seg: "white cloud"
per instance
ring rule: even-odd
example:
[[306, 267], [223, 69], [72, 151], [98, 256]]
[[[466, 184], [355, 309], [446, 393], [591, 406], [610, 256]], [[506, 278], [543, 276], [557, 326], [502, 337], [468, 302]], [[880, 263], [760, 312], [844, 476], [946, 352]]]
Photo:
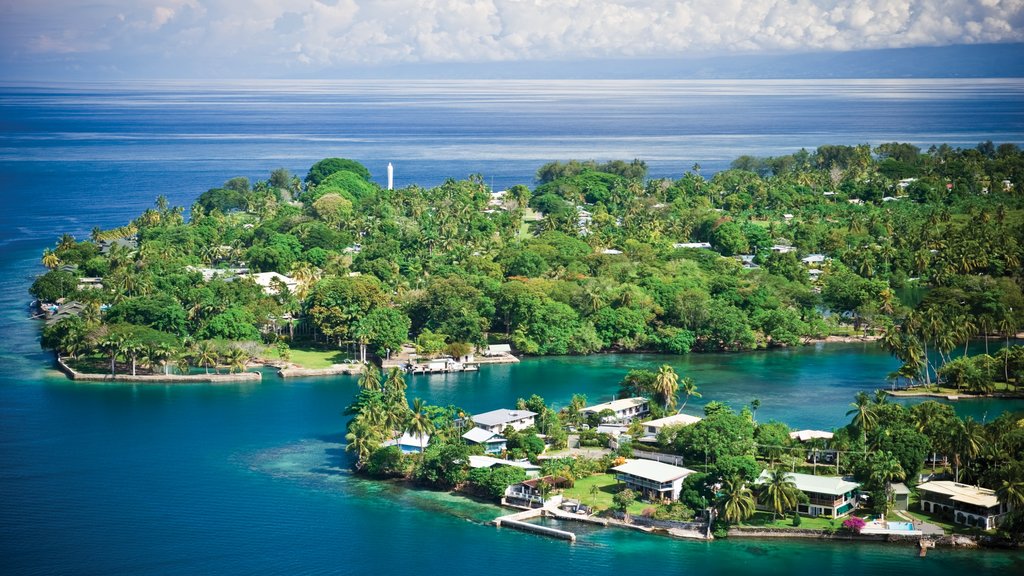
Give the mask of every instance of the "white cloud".
[[78, 5], [61, 0], [0, 1], [0, 44], [12, 59], [33, 53], [76, 54], [99, 65], [117, 65], [120, 61], [157, 55], [182, 67], [203, 71], [215, 66], [228, 69], [256, 62], [269, 68], [310, 69], [356, 64], [598, 58], [670, 57], [765, 51], [812, 51], [1024, 41], [1024, 0], [607, 0], [96, 0]]

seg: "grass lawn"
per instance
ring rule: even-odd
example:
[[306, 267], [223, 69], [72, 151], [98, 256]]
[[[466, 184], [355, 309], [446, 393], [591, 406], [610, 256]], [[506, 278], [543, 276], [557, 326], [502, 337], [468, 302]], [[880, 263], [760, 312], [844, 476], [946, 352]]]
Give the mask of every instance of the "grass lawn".
[[[933, 393], [945, 395], [969, 395], [973, 393], [965, 388], [958, 391], [955, 387], [949, 387], [933, 385], [931, 386], [919, 386], [909, 390], [898, 390], [891, 393], [895, 396], [907, 395], [911, 396], [915, 394], [926, 393]], [[997, 382], [992, 383], [994, 393], [1021, 392], [1019, 388], [1013, 383]]]
[[[290, 362], [304, 368], [314, 369], [327, 368], [335, 364], [345, 363], [352, 358], [345, 352], [337, 350], [325, 349], [302, 349], [292, 348], [290, 351]], [[281, 359], [277, 350], [271, 347], [266, 351], [269, 358], [276, 359]]]
[[739, 525], [742, 527], [762, 527], [767, 528], [825, 530], [831, 527], [837, 529], [841, 528], [844, 518], [834, 520], [824, 517], [810, 518], [812, 517], [801, 516], [801, 521], [799, 526], [793, 526], [793, 520], [792, 515], [785, 518], [778, 517], [773, 521], [771, 512], [758, 511], [751, 518], [744, 521]]
[[[612, 498], [623, 486], [615, 478], [613, 474], [600, 474], [577, 480], [574, 486], [563, 491], [563, 495], [567, 498], [579, 501], [596, 511], [613, 508], [614, 504]], [[639, 515], [652, 504], [635, 502], [628, 507], [628, 513], [632, 515]], [[597, 491], [591, 491], [596, 485]]]

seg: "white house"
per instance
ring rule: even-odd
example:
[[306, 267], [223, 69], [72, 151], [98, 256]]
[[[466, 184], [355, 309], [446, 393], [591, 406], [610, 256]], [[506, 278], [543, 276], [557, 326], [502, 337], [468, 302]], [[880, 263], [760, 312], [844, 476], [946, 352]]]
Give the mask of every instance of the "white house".
[[482, 353], [486, 357], [510, 355], [512, 352], [510, 344], [493, 344], [487, 346], [487, 349]]
[[696, 423], [702, 420], [702, 418], [685, 414], [675, 414], [666, 417], [649, 421], [643, 423], [645, 436], [642, 440], [654, 439], [664, 426], [688, 426]]
[[274, 272], [265, 272], [249, 275], [257, 284], [263, 288], [264, 293], [275, 296], [278, 292], [278, 282], [282, 283], [288, 290], [289, 292], [293, 292], [298, 286], [299, 282], [293, 278]]
[[[808, 497], [809, 501], [798, 505], [798, 512], [812, 517], [825, 516], [832, 518], [838, 518], [848, 513], [854, 508], [855, 500], [855, 493], [860, 486], [858, 483], [846, 480], [840, 477], [830, 476], [820, 476], [791, 472], [786, 475], [788, 479], [792, 480], [798, 489]], [[763, 486], [770, 477], [770, 472], [766, 469], [755, 482], [755, 486]], [[758, 504], [759, 509], [771, 509], [766, 505]]]
[[660, 499], [678, 500], [684, 479], [695, 471], [689, 469], [651, 460], [629, 460], [624, 464], [611, 469], [616, 472], [616, 478], [626, 484], [628, 488], [640, 493], [649, 500]]
[[793, 252], [797, 249], [792, 246], [778, 244], [771, 246], [771, 251], [773, 252], [785, 254], [786, 253]]
[[711, 249], [712, 247], [710, 243], [706, 242], [690, 242], [686, 243], [674, 243], [672, 248], [681, 249], [689, 248], [698, 249]]
[[382, 443], [382, 447], [398, 446], [403, 453], [419, 453], [429, 445], [430, 439], [430, 435], [412, 435], [407, 432], [397, 439], [390, 439]]
[[639, 397], [615, 400], [583, 408], [580, 413], [586, 416], [593, 414], [598, 414], [605, 410], [611, 410], [614, 414], [614, 419], [620, 421], [628, 421], [643, 416], [649, 412], [649, 402], [647, 398]]
[[800, 442], [806, 442], [815, 439], [824, 439], [831, 440], [835, 435], [831, 432], [816, 430], [800, 430], [798, 431], [789, 432], [789, 437], [794, 440], [798, 440]]
[[472, 416], [472, 420], [475, 425], [480, 428], [493, 433], [502, 433], [506, 427], [511, 427], [517, 431], [521, 431], [527, 428], [535, 425], [535, 419], [536, 413], [525, 410], [517, 410], [499, 409]]
[[823, 263], [827, 260], [827, 257], [823, 254], [814, 253], [816, 254], [810, 254], [800, 260], [807, 265], [815, 265]]
[[462, 435], [463, 439], [472, 444], [479, 444], [484, 446], [484, 452], [491, 454], [499, 454], [506, 448], [507, 440], [497, 433], [477, 426]]
[[938, 514], [950, 519], [957, 523], [980, 528], [986, 530], [995, 528], [1009, 510], [1007, 505], [1000, 503], [993, 490], [949, 481], [931, 481], [917, 485], [921, 510], [927, 513]]

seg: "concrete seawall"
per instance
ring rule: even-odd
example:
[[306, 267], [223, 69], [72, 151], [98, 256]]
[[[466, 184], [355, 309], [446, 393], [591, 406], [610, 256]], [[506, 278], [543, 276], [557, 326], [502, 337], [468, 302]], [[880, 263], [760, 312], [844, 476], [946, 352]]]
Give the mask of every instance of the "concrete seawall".
[[224, 383], [259, 382], [263, 379], [260, 372], [245, 372], [230, 374], [209, 374], [165, 375], [159, 374], [153, 375], [107, 374], [85, 373], [76, 371], [57, 357], [57, 367], [72, 380], [87, 382], [160, 384], [185, 383]]
[[279, 368], [278, 375], [283, 378], [312, 377], [342, 375], [358, 375], [362, 373], [362, 365], [356, 364], [336, 364], [326, 368], [316, 369], [293, 367]]

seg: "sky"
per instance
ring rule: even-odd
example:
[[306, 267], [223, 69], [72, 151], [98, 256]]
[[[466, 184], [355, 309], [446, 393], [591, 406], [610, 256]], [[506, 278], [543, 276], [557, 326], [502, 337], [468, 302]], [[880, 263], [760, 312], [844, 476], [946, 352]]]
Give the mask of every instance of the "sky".
[[469, 63], [591, 62], [712, 57], [846, 52], [874, 49], [1024, 43], [1024, 0], [449, 0], [0, 0], [0, 81], [27, 78], [71, 79], [343, 77], [368, 70], [427, 65], [435, 69]]

